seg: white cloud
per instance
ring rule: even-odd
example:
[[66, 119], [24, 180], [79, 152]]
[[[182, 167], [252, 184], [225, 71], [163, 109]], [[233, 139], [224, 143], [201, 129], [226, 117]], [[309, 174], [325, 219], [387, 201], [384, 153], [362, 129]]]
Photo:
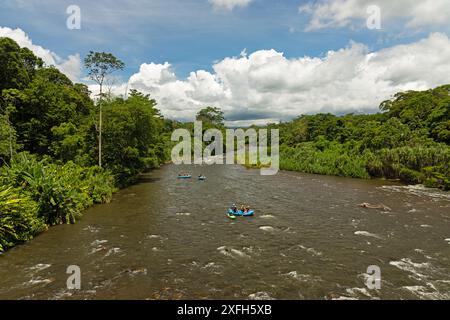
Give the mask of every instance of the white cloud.
[[[159, 103], [159, 107], [166, 117], [182, 120], [192, 120], [198, 110], [209, 105], [221, 107], [225, 112], [230, 125], [270, 122], [289, 119], [305, 113], [330, 112], [337, 114], [351, 112], [376, 112], [380, 102], [391, 97], [396, 92], [407, 90], [423, 90], [443, 84], [449, 83], [450, 65], [450, 39], [444, 33], [432, 33], [426, 38], [411, 44], [398, 45], [371, 53], [365, 45], [357, 43], [351, 43], [345, 48], [335, 51], [330, 51], [323, 57], [312, 57], [286, 58], [283, 53], [273, 50], [261, 50], [248, 54], [245, 49], [238, 57], [228, 57], [212, 65], [213, 72], [201, 70], [192, 73], [184, 80], [177, 77], [170, 63], [159, 64], [145, 63], [141, 65], [139, 72], [131, 76], [127, 83], [118, 84], [111, 89], [114, 93], [122, 95], [129, 89], [136, 89], [152, 95]], [[20, 29], [0, 28], [0, 36], [10, 37], [17, 41], [21, 46], [29, 48], [49, 65], [55, 65], [63, 72], [73, 79], [79, 78], [81, 73], [81, 62], [78, 53], [63, 60], [49, 50], [32, 43], [31, 39]], [[96, 86], [90, 86], [92, 92], [98, 91]]]
[[[226, 113], [227, 119], [239, 124], [246, 123], [289, 119], [305, 113], [330, 112], [337, 114], [352, 112], [376, 112], [380, 103], [397, 92], [407, 90], [422, 90], [443, 84], [449, 83], [450, 65], [450, 39], [443, 33], [432, 33], [429, 37], [414, 43], [396, 46], [371, 53], [365, 45], [351, 42], [348, 47], [335, 51], [329, 51], [325, 57], [305, 57], [289, 59], [280, 52], [273, 50], [263, 50], [252, 53], [224, 59], [213, 65], [214, 72], [200, 71], [192, 72], [186, 80], [177, 79], [169, 63], [161, 64], [143, 64], [138, 72], [131, 77], [128, 83], [128, 88], [133, 88], [152, 95], [159, 102], [159, 107], [165, 116], [181, 120], [192, 120], [197, 111], [206, 105], [220, 106]], [[116, 92], [123, 95], [126, 85], [122, 85]]]
[[213, 6], [214, 8], [219, 9], [224, 9], [230, 11], [231, 11], [236, 7], [245, 7], [249, 5], [253, 0], [209, 0], [209, 1]]
[[367, 8], [371, 5], [376, 5], [380, 7], [381, 11], [381, 18], [383, 23], [394, 19], [403, 20], [406, 27], [417, 28], [439, 26], [448, 26], [448, 22], [450, 18], [450, 0], [425, 0], [421, 1], [413, 0], [322, 0], [315, 2], [311, 2], [299, 8], [300, 13], [310, 14], [311, 18], [306, 30], [308, 31], [326, 28], [344, 27], [353, 26], [355, 21], [359, 21], [359, 26], [366, 26], [365, 22], [368, 17]]
[[19, 28], [13, 29], [6, 27], [0, 27], [0, 37], [8, 37], [16, 41], [20, 47], [25, 47], [29, 49], [37, 56], [41, 58], [47, 66], [53, 65], [66, 75], [73, 81], [79, 81], [80, 76], [82, 71], [82, 67], [80, 58], [79, 54], [71, 55], [65, 59], [61, 58], [55, 53], [38, 45], [33, 44], [32, 40], [29, 37], [24, 31]]

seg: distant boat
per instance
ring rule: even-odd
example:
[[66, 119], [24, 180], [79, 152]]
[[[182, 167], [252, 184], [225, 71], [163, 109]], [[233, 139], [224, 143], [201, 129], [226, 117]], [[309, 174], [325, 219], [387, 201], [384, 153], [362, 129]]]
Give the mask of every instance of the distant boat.
[[184, 176], [180, 175], [179, 174], [178, 179], [191, 179], [192, 177], [192, 175], [182, 175]]
[[207, 179], [206, 176], [199, 176], [198, 179], [199, 180], [203, 181]]
[[238, 216], [249, 217], [254, 216], [255, 213], [254, 210], [251, 210], [246, 212], [239, 210], [238, 209], [235, 213], [232, 209], [229, 209], [227, 214], [230, 215], [232, 215], [238, 217]]

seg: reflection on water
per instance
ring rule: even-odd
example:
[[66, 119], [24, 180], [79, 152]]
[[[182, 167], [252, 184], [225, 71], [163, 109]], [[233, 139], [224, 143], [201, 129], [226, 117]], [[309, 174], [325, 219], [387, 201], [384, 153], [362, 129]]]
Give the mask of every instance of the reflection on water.
[[[0, 298], [5, 299], [356, 299], [450, 299], [450, 194], [416, 187], [404, 187], [380, 181], [367, 181], [281, 172], [275, 176], [259, 176], [259, 170], [247, 170], [239, 166], [221, 166], [185, 167], [167, 166], [143, 177], [141, 183], [118, 193], [112, 203], [91, 208], [77, 225], [55, 227], [25, 245], [17, 247], [0, 257]], [[228, 219], [224, 213], [232, 203], [250, 204], [258, 214], [251, 218]], [[71, 265], [79, 265], [82, 273], [82, 291], [66, 290], [66, 268]], [[367, 267], [378, 265], [382, 272], [382, 290], [369, 290], [365, 285]], [[205, 174], [208, 181], [176, 180], [177, 172], [190, 170], [194, 176]], [[363, 209], [356, 205], [363, 202], [387, 205], [392, 211]]]

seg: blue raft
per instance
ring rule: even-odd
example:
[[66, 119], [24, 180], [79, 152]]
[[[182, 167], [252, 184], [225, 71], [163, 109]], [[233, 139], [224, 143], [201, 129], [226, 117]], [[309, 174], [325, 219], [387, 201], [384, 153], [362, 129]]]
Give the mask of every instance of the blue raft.
[[178, 179], [190, 179], [193, 177], [190, 175], [188, 176], [178, 176]]
[[244, 212], [240, 210], [239, 210], [236, 212], [232, 211], [234, 210], [229, 209], [228, 211], [228, 215], [239, 216], [247, 217], [254, 216], [255, 213], [254, 210], [250, 210], [249, 212]]

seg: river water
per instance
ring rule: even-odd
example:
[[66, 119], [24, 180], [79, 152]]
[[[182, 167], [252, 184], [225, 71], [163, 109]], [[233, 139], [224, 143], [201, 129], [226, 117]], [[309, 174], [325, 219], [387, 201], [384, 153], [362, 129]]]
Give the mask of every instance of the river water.
[[[27, 244], [19, 246], [0, 256], [0, 299], [375, 299], [450, 299], [450, 194], [418, 187], [406, 187], [383, 181], [370, 181], [282, 172], [275, 176], [261, 176], [258, 170], [248, 170], [240, 166], [225, 166], [181, 167], [169, 165], [143, 176], [140, 183], [117, 193], [110, 204], [96, 206], [88, 210], [81, 221], [75, 225], [54, 227]], [[224, 214], [232, 202], [250, 204], [256, 211], [256, 217], [231, 221]], [[67, 290], [67, 267], [75, 264], [81, 268], [81, 291]], [[371, 290], [366, 287], [366, 271], [371, 264], [381, 268], [381, 290]], [[176, 175], [183, 170], [208, 176], [208, 181], [177, 180]], [[387, 205], [392, 211], [357, 207], [362, 202]]]

